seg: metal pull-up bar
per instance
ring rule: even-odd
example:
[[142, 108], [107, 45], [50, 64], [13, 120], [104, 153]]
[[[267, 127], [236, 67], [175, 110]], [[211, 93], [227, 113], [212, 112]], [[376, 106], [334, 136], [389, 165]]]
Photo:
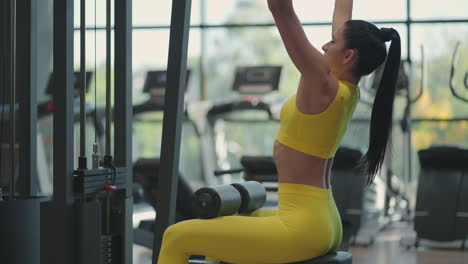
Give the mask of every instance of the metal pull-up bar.
[[178, 172], [180, 152], [181, 130], [181, 125], [183, 113], [184, 89], [186, 82], [187, 59], [191, 6], [191, 0], [174, 0], [172, 8], [169, 49], [167, 72], [167, 85], [169, 89], [166, 90], [161, 152], [161, 164], [160, 173], [162, 176], [160, 180], [160, 186], [164, 186], [158, 194], [157, 213], [155, 224], [153, 249], [153, 263], [157, 263], [164, 231], [175, 222], [176, 197], [178, 180]]

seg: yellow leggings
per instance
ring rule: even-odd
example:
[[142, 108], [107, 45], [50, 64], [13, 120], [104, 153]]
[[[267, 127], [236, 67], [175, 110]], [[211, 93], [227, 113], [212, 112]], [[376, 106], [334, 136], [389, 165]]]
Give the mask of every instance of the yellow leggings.
[[275, 210], [259, 209], [248, 215], [225, 216], [212, 219], [198, 219], [183, 221], [169, 227], [164, 234], [158, 264], [187, 264], [191, 255], [197, 255], [208, 256], [212, 259], [238, 264], [258, 264], [289, 263], [314, 258], [335, 250], [339, 247], [342, 237], [342, 229], [341, 220], [333, 198], [331, 189], [322, 189], [308, 185], [289, 183], [279, 183], [278, 197], [279, 209]]

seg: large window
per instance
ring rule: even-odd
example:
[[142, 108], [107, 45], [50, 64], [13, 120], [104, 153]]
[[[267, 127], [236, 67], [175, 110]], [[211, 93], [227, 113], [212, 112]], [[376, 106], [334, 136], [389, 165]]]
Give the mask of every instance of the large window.
[[[464, 118], [468, 118], [468, 104], [454, 97], [450, 89], [450, 73], [456, 44], [460, 42], [458, 57], [455, 64], [455, 73], [454, 84], [457, 92], [463, 96], [468, 97], [468, 92], [464, 85], [464, 77], [468, 70], [468, 61], [464, 58], [468, 58], [468, 23], [462, 24], [444, 23], [442, 24], [430, 24], [414, 25], [412, 29], [412, 48], [413, 58], [415, 62], [413, 66], [415, 73], [419, 71], [421, 57], [420, 59], [419, 47], [423, 44], [425, 52], [427, 68], [426, 83], [423, 96], [415, 105], [413, 109], [413, 115], [415, 119], [443, 119]], [[432, 145], [457, 145], [461, 147], [468, 147], [468, 122], [452, 122], [430, 121], [420, 120], [415, 125], [414, 146], [419, 149], [428, 147]], [[413, 78], [413, 82], [418, 82], [422, 76], [416, 74]]]
[[[455, 81], [460, 93], [468, 95], [462, 83], [468, 68], [468, 51], [468, 0], [393, 0], [359, 0], [354, 3], [353, 19], [361, 19], [375, 22], [378, 27], [393, 27], [399, 31], [402, 43], [402, 59], [412, 62], [410, 69], [410, 88], [413, 93], [420, 87], [420, 70], [421, 64], [420, 45], [424, 46], [427, 69], [427, 79], [422, 98], [413, 105], [413, 118], [420, 119], [413, 124], [413, 151], [439, 144], [455, 144], [468, 148], [468, 122], [433, 122], [421, 120], [433, 118], [468, 118], [468, 105], [453, 97], [449, 89], [449, 71], [456, 42], [461, 42]], [[239, 97], [232, 89], [235, 68], [239, 66], [272, 64], [283, 66], [278, 96], [286, 98], [294, 93], [300, 76], [287, 54], [265, 0], [192, 0], [191, 24], [188, 63], [191, 72], [186, 101], [209, 100], [213, 102]], [[150, 70], [164, 70], [167, 65], [171, 11], [171, 1], [133, 0], [133, 36], [134, 104], [148, 99], [141, 91], [146, 72]], [[226, 159], [231, 163], [222, 167], [238, 167], [238, 158], [243, 154], [268, 154], [277, 128], [277, 124], [256, 124], [245, 128], [235, 124], [225, 123], [223, 135], [231, 156]], [[304, 29], [311, 43], [319, 50], [330, 38], [334, 1], [294, 0], [295, 9], [304, 25]], [[143, 156], [156, 155], [160, 146], [160, 125], [142, 123], [136, 130], [143, 148], [141, 152]], [[105, 24], [105, 1], [97, 1], [97, 52], [98, 80], [105, 77], [105, 35], [102, 28]], [[351, 124], [342, 144], [367, 148], [369, 122], [357, 121]], [[395, 122], [392, 141], [393, 153], [402, 152], [406, 141], [398, 122]], [[94, 68], [94, 32], [88, 28], [87, 38], [88, 68]], [[403, 118], [406, 101], [405, 96], [398, 96], [395, 106], [395, 120]], [[87, 24], [89, 28], [94, 26], [94, 0], [87, 0]], [[356, 117], [370, 119], [370, 106], [362, 103], [358, 105]], [[395, 171], [402, 174], [405, 155], [395, 155]], [[79, 33], [77, 29], [75, 36], [75, 58], [79, 58]], [[75, 1], [75, 26], [79, 24], [79, 1]], [[155, 146], [151, 148], [147, 142], [153, 142]], [[152, 129], [142, 129], [149, 125]], [[103, 101], [103, 95], [97, 95]], [[75, 61], [76, 68], [79, 62]]]
[[437, 19], [467, 19], [468, 1], [464, 0], [446, 0], [442, 1], [438, 0], [411, 0], [411, 17], [414, 19], [430, 19], [428, 20]]
[[[227, 0], [223, 1], [211, 0], [206, 0], [206, 12], [207, 16], [206, 21], [209, 24], [221, 24], [228, 23], [237, 24], [260, 23], [272, 23], [273, 19], [268, 9], [267, 0]], [[406, 18], [406, 0], [400, 0], [389, 1], [385, 0], [362, 0], [360, 1], [355, 1], [353, 14], [355, 18], [367, 20], [401, 20]], [[294, 4], [296, 12], [303, 22], [331, 22], [333, 11], [334, 1], [323, 1], [295, 0]]]

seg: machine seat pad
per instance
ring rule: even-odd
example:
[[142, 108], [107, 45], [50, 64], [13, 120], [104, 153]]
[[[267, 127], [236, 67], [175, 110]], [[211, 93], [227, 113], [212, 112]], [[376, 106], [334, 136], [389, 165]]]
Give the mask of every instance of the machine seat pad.
[[352, 264], [352, 256], [350, 253], [342, 251], [338, 251], [336, 252], [332, 252], [320, 257], [308, 260], [297, 262], [287, 264]]
[[424, 170], [426, 168], [441, 169], [467, 169], [468, 167], [468, 150], [453, 146], [434, 146], [428, 149], [420, 150], [418, 153], [421, 166]]
[[274, 161], [272, 156], [242, 156], [241, 159], [241, 163], [245, 170], [247, 172], [255, 174], [277, 174], [277, 169]]
[[[323, 256], [312, 259], [291, 263], [284, 263], [287, 264], [352, 264], [352, 256], [350, 253], [342, 251], [339, 251], [335, 252], [329, 253]], [[222, 264], [228, 264], [230, 263], [223, 262], [219, 262]]]

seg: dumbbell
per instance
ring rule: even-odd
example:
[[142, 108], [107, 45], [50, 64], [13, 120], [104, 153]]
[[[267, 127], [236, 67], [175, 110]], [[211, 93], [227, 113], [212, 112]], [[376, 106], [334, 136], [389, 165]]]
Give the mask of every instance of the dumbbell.
[[246, 181], [248, 182], [235, 183], [227, 185], [223, 185], [199, 188], [192, 196], [192, 211], [195, 218], [208, 219], [223, 216], [232, 215], [236, 213], [242, 214], [245, 213], [249, 213], [262, 207], [266, 201], [266, 189], [261, 183], [254, 181]]

